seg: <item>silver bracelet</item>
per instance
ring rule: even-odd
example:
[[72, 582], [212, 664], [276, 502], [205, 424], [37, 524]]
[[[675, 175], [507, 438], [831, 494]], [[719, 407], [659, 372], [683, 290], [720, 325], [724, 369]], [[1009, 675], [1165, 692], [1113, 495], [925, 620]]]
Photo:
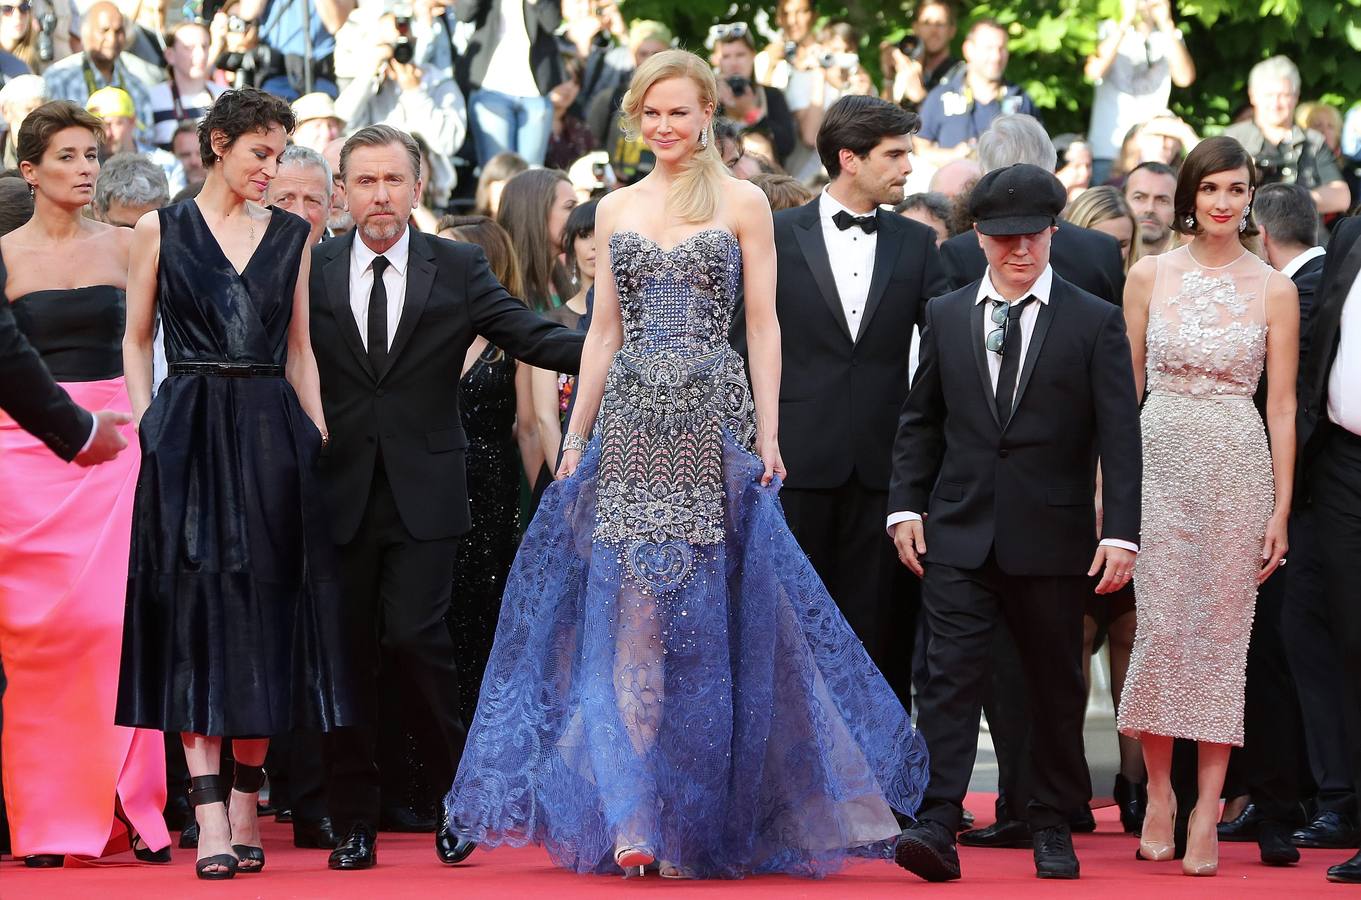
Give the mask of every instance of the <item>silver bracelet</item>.
[[562, 447], [563, 452], [574, 451], [584, 453], [588, 445], [588, 440], [583, 436], [574, 432], [569, 432], [564, 436]]

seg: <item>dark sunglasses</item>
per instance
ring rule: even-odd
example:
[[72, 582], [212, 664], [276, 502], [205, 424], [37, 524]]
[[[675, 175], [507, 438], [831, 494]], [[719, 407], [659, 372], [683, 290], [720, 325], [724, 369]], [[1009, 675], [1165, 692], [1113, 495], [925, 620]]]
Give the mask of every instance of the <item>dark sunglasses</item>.
[[25, 2], [17, 5], [7, 4], [0, 5], [0, 15], [23, 14], [31, 13], [32, 7], [30, 3]]
[[1009, 306], [1008, 304], [994, 305], [989, 317], [996, 327], [986, 335], [986, 347], [990, 351], [1001, 355], [1003, 350]]

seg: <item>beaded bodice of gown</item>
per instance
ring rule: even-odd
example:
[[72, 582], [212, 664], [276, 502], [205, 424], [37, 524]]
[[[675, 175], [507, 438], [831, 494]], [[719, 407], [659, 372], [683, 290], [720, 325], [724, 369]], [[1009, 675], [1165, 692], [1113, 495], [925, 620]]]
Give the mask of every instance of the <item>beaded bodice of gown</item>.
[[1232, 262], [1222, 267], [1205, 267], [1197, 263], [1188, 245], [1170, 252], [1160, 259], [1151, 304], [1146, 338], [1148, 391], [1197, 396], [1254, 396], [1264, 366], [1266, 354], [1265, 283], [1270, 270], [1261, 260], [1246, 250]]
[[731, 231], [707, 227], [668, 249], [633, 231], [616, 232], [610, 239], [611, 263], [619, 298], [624, 340], [608, 372], [598, 429], [601, 442], [596, 540], [623, 546], [628, 569], [643, 588], [664, 593], [684, 582], [694, 567], [694, 553], [723, 541], [724, 525], [722, 460], [725, 435], [749, 450], [755, 439], [754, 407], [742, 361], [727, 340], [742, 270], [740, 245]]

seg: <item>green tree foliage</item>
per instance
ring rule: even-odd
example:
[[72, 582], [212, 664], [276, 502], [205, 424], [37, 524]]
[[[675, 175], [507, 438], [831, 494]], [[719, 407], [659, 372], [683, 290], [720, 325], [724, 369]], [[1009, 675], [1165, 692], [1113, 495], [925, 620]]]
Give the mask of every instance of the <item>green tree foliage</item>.
[[[1251, 65], [1274, 54], [1286, 54], [1299, 66], [1302, 76], [1302, 100], [1322, 99], [1345, 110], [1361, 98], [1361, 0], [1174, 0], [1176, 17], [1197, 68], [1197, 80], [1189, 89], [1172, 89], [1172, 108], [1200, 131], [1214, 131], [1228, 123], [1234, 111], [1247, 103], [1246, 80]], [[1119, 18], [1121, 0], [985, 0], [963, 4], [957, 46], [971, 21], [990, 16], [1010, 30], [1012, 57], [1007, 76], [1025, 87], [1040, 108], [1051, 133], [1086, 131], [1093, 89], [1082, 73], [1085, 57], [1095, 49], [1098, 23], [1104, 18]], [[701, 51], [708, 27], [718, 21], [758, 21], [762, 13], [774, 21], [774, 2], [715, 0], [623, 0], [623, 11], [627, 18], [655, 18], [670, 24], [684, 46]], [[898, 39], [906, 32], [914, 4], [900, 0], [815, 0], [820, 17], [850, 21], [862, 32], [862, 57], [866, 65], [877, 70], [879, 41]]]

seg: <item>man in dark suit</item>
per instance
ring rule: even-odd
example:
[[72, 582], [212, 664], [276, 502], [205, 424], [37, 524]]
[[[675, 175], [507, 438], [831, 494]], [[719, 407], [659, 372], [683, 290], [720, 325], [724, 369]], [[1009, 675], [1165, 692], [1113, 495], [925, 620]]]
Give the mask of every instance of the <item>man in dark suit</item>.
[[[354, 231], [317, 248], [310, 276], [312, 337], [331, 442], [322, 457], [321, 470], [334, 540], [340, 548], [347, 631], [352, 639], [358, 683], [368, 688], [366, 725], [338, 731], [333, 737], [329, 794], [332, 820], [344, 838], [329, 859], [332, 869], [360, 869], [374, 865], [380, 784], [374, 758], [375, 685], [380, 645], [398, 658], [429, 704], [455, 769], [467, 734], [460, 716], [453, 643], [444, 619], [449, 607], [457, 538], [470, 528], [464, 459], [467, 441], [460, 419], [458, 387], [462, 360], [479, 333], [515, 357], [542, 368], [576, 372], [583, 336], [533, 314], [497, 282], [480, 247], [425, 236], [409, 227], [408, 219], [420, 196], [419, 151], [412, 137], [386, 125], [363, 128], [348, 139], [340, 160]], [[455, 841], [443, 825], [436, 832], [436, 851], [443, 863], [458, 863], [473, 849], [471, 843]]]
[[783, 368], [779, 422], [789, 474], [780, 494], [789, 525], [846, 618], [905, 705], [910, 703], [911, 649], [915, 623], [915, 586], [899, 564], [881, 529], [890, 476], [890, 455], [897, 417], [908, 388], [911, 337], [923, 303], [945, 290], [932, 229], [879, 208], [902, 200], [916, 115], [895, 104], [869, 96], [847, 96], [837, 101], [825, 114], [817, 139], [819, 154], [833, 179], [827, 190], [805, 206], [777, 213], [774, 222], [777, 259], [777, 310], [781, 325]]
[[[1130, 351], [1120, 310], [1055, 275], [1048, 255], [1055, 220], [1067, 197], [1056, 177], [1037, 166], [1021, 164], [986, 173], [970, 197], [970, 208], [989, 265], [982, 280], [931, 301], [926, 308], [917, 376], [902, 412], [894, 452], [888, 524], [903, 563], [923, 578], [924, 682], [918, 684], [919, 726], [931, 750], [930, 778], [917, 822], [904, 831], [896, 852], [899, 864], [928, 880], [951, 880], [961, 875], [954, 841], [972, 768], [995, 628], [1005, 621], [1018, 646], [1032, 716], [1028, 815], [1037, 873], [1042, 878], [1075, 878], [1080, 874], [1069, 831], [1069, 813], [1091, 795], [1081, 740], [1085, 700], [1082, 651], [1083, 612], [1092, 574], [1102, 574], [1096, 593], [1109, 593], [1129, 583], [1139, 542], [1141, 448]], [[1098, 458], [1103, 472], [1104, 532], [1098, 543], [1094, 506]]]
[[[1361, 218], [1350, 218], [1335, 227], [1311, 316], [1309, 354], [1301, 366], [1297, 436], [1300, 448], [1296, 495], [1307, 504], [1312, 515], [1326, 590], [1328, 627], [1341, 667], [1335, 680], [1342, 699], [1336, 713], [1342, 718], [1352, 790], [1361, 786], [1361, 604], [1356, 603], [1355, 562], [1361, 555], [1361, 240]], [[1329, 881], [1361, 883], [1361, 852], [1327, 871]]]

